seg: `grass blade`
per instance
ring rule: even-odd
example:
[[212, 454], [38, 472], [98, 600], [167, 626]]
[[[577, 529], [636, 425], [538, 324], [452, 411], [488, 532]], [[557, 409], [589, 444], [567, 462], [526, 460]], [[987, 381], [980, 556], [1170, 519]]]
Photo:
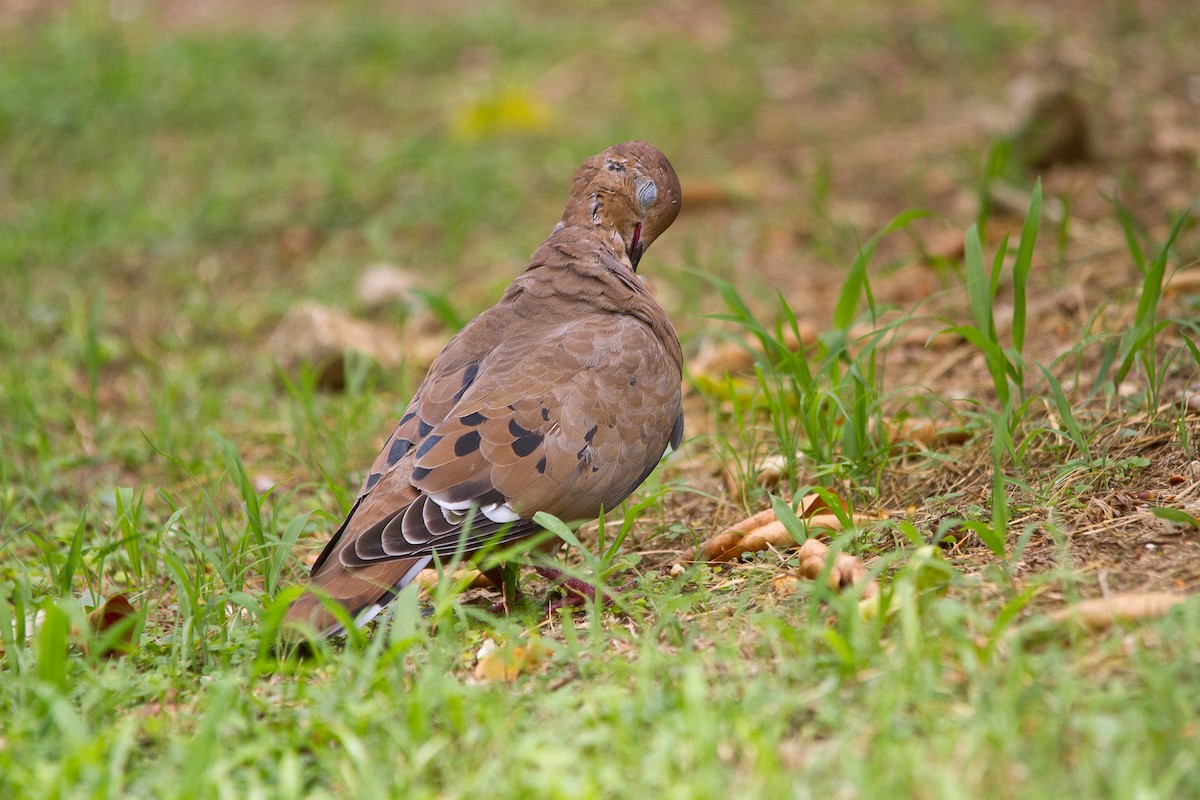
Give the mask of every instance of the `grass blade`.
[[1042, 198], [1042, 188], [1040, 178], [1035, 185], [1023, 226], [1017, 254], [1013, 266], [1013, 285], [1014, 305], [1012, 327], [1012, 347], [1019, 353], [1023, 350], [1026, 328], [1026, 297], [1028, 280], [1031, 269], [1033, 252], [1040, 225]]

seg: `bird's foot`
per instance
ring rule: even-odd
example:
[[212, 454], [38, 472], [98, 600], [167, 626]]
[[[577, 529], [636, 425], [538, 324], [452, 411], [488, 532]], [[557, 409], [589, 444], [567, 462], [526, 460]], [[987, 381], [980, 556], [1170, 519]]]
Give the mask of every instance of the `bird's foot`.
[[496, 587], [501, 590], [501, 597], [491, 605], [490, 612], [495, 615], [502, 616], [507, 616], [511, 609], [515, 608], [522, 597], [517, 580], [517, 568], [501, 565], [483, 571], [484, 576]]
[[542, 577], [563, 588], [564, 592], [561, 597], [549, 601], [547, 611], [552, 614], [562, 608], [575, 608], [583, 606], [588, 602], [597, 600], [597, 594], [601, 594], [601, 601], [605, 603], [612, 602], [617, 596], [634, 588], [637, 582], [633, 581], [621, 586], [611, 588], [598, 592], [597, 587], [580, 579], [567, 576], [560, 570], [549, 567], [540, 566], [534, 568]]

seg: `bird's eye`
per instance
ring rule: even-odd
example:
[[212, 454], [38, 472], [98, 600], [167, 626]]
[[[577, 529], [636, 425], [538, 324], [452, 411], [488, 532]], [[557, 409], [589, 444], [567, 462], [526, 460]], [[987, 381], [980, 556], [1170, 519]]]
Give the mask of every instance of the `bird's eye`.
[[648, 179], [639, 182], [637, 189], [637, 203], [643, 212], [647, 211], [656, 203], [657, 197], [657, 188], [654, 182]]

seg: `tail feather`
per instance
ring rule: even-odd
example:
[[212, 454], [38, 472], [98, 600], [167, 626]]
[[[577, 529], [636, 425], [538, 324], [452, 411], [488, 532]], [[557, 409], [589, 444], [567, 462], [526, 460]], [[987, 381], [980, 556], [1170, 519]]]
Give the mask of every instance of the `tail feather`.
[[289, 608], [284, 619], [284, 630], [292, 637], [307, 630], [325, 636], [335, 636], [345, 632], [342, 625], [326, 606], [327, 598], [339, 604], [355, 622], [356, 627], [364, 625], [373, 618], [431, 562], [431, 556], [420, 556], [379, 562], [367, 567], [351, 569], [344, 567], [336, 557], [325, 561], [312, 576], [306, 591]]

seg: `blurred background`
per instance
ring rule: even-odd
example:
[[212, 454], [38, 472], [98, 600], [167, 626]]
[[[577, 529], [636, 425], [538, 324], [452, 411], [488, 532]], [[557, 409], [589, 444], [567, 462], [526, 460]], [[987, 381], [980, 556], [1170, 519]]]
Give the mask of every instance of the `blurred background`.
[[[3, 0], [0, 5], [0, 410], [7, 475], [83, 498], [113, 485], [160, 479], [154, 447], [199, 466], [211, 427], [278, 474], [360, 469], [406, 399], [421, 366], [459, 324], [492, 303], [556, 221], [575, 165], [614, 142], [641, 137], [666, 151], [684, 180], [684, 212], [642, 267], [694, 354], [714, 325], [701, 316], [724, 307], [696, 272], [734, 280], [753, 308], [773, 313], [778, 290], [802, 318], [820, 328], [859, 245], [899, 212], [921, 208], [935, 213], [885, 243], [871, 270], [883, 302], [915, 304], [954, 283], [963, 230], [973, 222], [1013, 229], [1040, 174], [1052, 216], [1042, 237], [1055, 267], [1038, 279], [1067, 310], [1043, 315], [1077, 340], [1084, 291], [1110, 293], [1134, 283], [1110, 198], [1119, 197], [1154, 232], [1193, 202], [1200, 187], [1200, 3], [1163, 0], [1031, 2], [684, 2], [237, 2], [233, 0], [54, 2]], [[271, 338], [292, 310], [311, 300], [363, 322], [363, 349], [402, 350], [394, 375], [345, 400], [297, 399], [280, 387], [275, 365], [291, 334]], [[385, 288], [373, 294], [359, 282], [377, 267]]]

